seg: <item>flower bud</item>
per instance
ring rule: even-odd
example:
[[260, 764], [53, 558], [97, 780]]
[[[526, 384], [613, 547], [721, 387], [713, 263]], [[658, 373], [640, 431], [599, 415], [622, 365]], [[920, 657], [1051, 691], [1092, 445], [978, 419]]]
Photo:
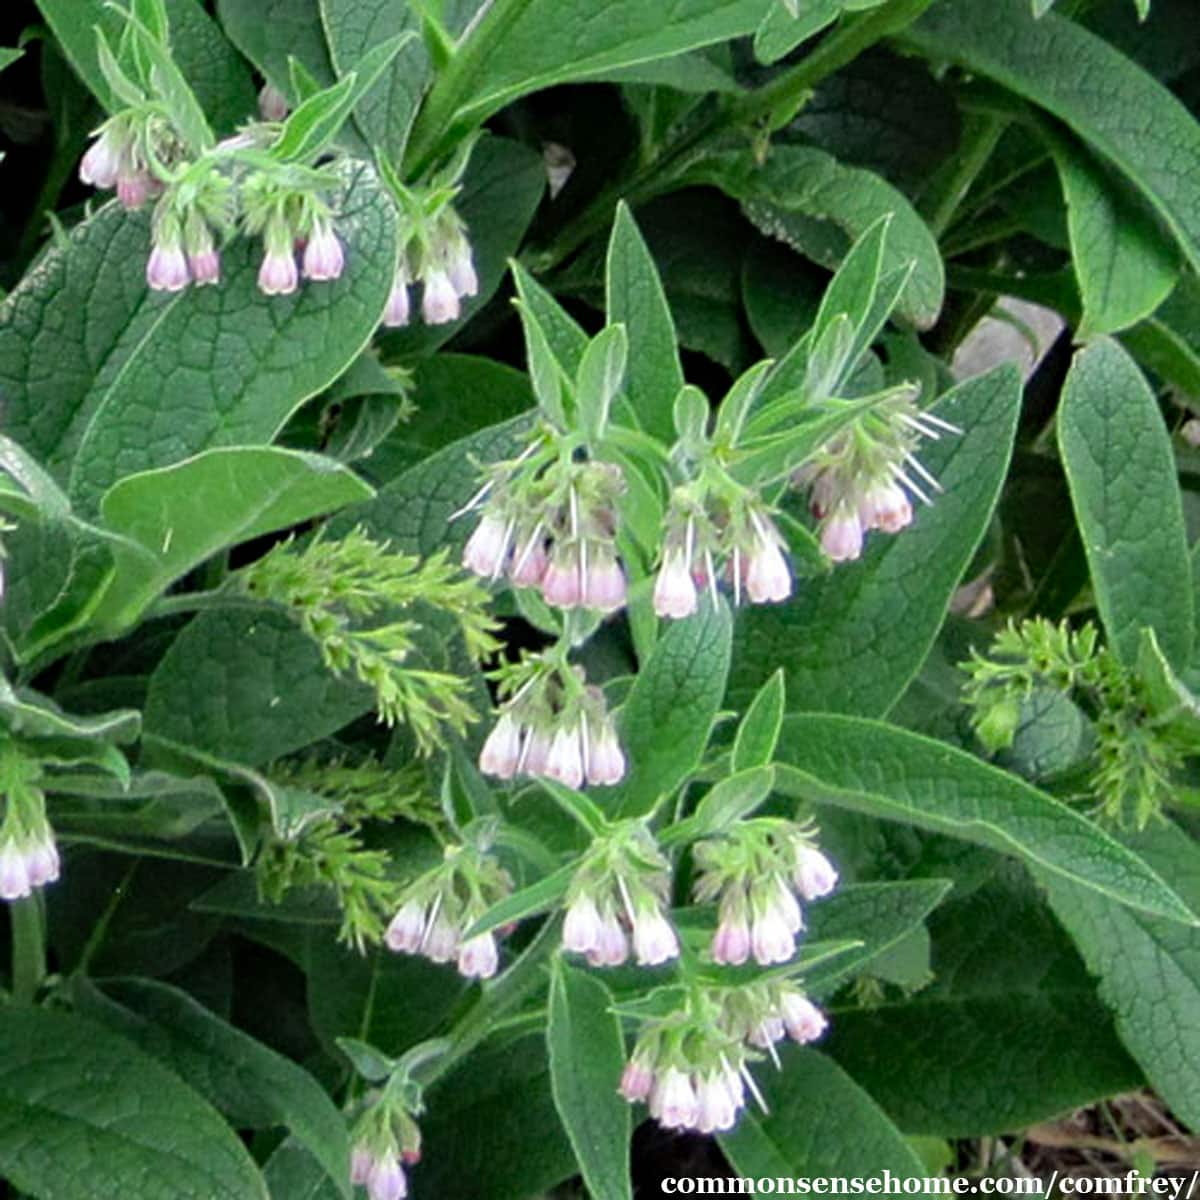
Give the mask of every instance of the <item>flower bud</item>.
[[630, 1103], [646, 1100], [652, 1091], [655, 1081], [654, 1073], [650, 1065], [639, 1060], [636, 1055], [627, 1062], [622, 1075], [618, 1091]]
[[287, 99], [283, 94], [271, 84], [267, 83], [263, 86], [258, 95], [258, 110], [263, 121], [275, 123], [283, 122], [289, 114], [289, 107]]
[[122, 147], [111, 126], [102, 131], [92, 143], [80, 162], [79, 177], [84, 184], [105, 190], [111, 189], [116, 183], [122, 167], [123, 158]]
[[374, 1166], [374, 1159], [368, 1147], [361, 1143], [354, 1146], [351, 1154], [350, 1171], [350, 1183], [355, 1186], [365, 1186], [368, 1182]]
[[800, 894], [806, 900], [813, 900], [829, 894], [838, 883], [838, 873], [826, 856], [814, 847], [802, 846], [796, 850], [796, 864], [792, 880]]
[[788, 1035], [794, 1040], [800, 1043], [807, 1043], [815, 1040], [823, 1034], [828, 1026], [828, 1021], [822, 1012], [807, 998], [793, 992], [784, 996], [781, 1005], [781, 1016]]

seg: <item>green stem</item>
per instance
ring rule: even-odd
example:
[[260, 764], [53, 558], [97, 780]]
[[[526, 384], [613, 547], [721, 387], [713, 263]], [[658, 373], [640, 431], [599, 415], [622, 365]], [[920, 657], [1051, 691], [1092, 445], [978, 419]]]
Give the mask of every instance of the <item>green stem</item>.
[[566, 225], [549, 245], [532, 256], [529, 264], [536, 273], [551, 269], [610, 224], [616, 204], [623, 199], [632, 204], [640, 204], [667, 190], [705, 145], [718, 139], [732, 129], [743, 128], [767, 121], [771, 128], [792, 117], [816, 84], [854, 60], [869, 47], [914, 22], [933, 0], [894, 0], [880, 8], [844, 22], [799, 63], [781, 73], [772, 82], [727, 105], [624, 180], [616, 182], [600, 193], [575, 219]]
[[978, 176], [990, 159], [1009, 123], [1006, 119], [995, 116], [977, 117], [954, 158], [952, 168], [940, 182], [941, 186], [936, 200], [924, 206], [928, 214], [928, 222], [935, 235], [939, 237], [945, 232]]
[[14, 1003], [32, 1004], [46, 976], [44, 928], [40, 897], [34, 895], [9, 904], [12, 932], [12, 991]]
[[508, 33], [533, 0], [496, 0], [492, 8], [461, 45], [430, 93], [414, 125], [405, 156], [405, 178], [416, 178], [431, 166], [442, 146], [456, 134], [464, 135], [487, 116], [486, 108], [477, 104], [471, 117], [464, 119], [459, 114], [485, 61], [498, 51]]

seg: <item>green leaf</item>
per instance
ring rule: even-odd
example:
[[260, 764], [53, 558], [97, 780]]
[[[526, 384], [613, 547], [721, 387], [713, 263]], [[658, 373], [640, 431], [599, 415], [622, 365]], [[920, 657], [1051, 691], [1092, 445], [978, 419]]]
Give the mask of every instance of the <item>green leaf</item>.
[[193, 619], [179, 635], [151, 675], [145, 710], [145, 733], [251, 766], [270, 762], [331, 734], [371, 708], [372, 696], [365, 686], [338, 679], [323, 666], [317, 646], [286, 613], [263, 605], [244, 609], [208, 611]]
[[264, 1164], [263, 1172], [271, 1197], [275, 1200], [337, 1200], [342, 1194], [315, 1158], [295, 1139], [288, 1139], [279, 1145]]
[[390, 65], [404, 45], [412, 41], [416, 35], [409, 30], [375, 46], [359, 60], [355, 69], [331, 87], [308, 97], [287, 117], [279, 138], [270, 149], [271, 156], [283, 162], [308, 160], [316, 156], [333, 142], [357, 104]]
[[4, 1074], [0, 1099], [0, 1172], [11, 1185], [31, 1195], [73, 1200], [110, 1200], [115, 1193], [136, 1196], [141, 1200], [267, 1200], [266, 1188], [255, 1164], [233, 1131], [197, 1093], [143, 1051], [97, 1024], [69, 1013], [9, 1005], [0, 1010], [0, 1063]]
[[305, 1070], [216, 1016], [183, 992], [165, 984], [146, 980], [116, 980], [103, 983], [103, 995], [89, 1007], [89, 1014], [185, 1078], [238, 1128], [258, 1129], [284, 1126], [313, 1154], [341, 1195], [349, 1197], [349, 1146], [344, 1119], [319, 1083]]
[[730, 684], [732, 698], [745, 705], [767, 678], [783, 665], [789, 708], [884, 715], [904, 691], [932, 647], [952, 594], [984, 535], [1005, 475], [1020, 406], [1020, 376], [1008, 365], [964, 383], [943, 397], [934, 411], [965, 431], [962, 437], [951, 436], [921, 449], [921, 458], [946, 488], [933, 505], [918, 512], [913, 526], [895, 538], [873, 535], [860, 562], [839, 565], [829, 576], [805, 579], [795, 599], [786, 606], [749, 608], [739, 614]]
[[924, 919], [944, 900], [951, 888], [951, 881], [942, 879], [910, 880], [840, 886], [835, 893], [808, 907], [805, 914], [808, 925], [807, 941], [856, 940], [860, 945], [805, 972], [802, 978], [806, 989], [815, 997], [832, 997], [846, 981], [861, 975], [875, 975], [879, 968], [878, 960], [924, 930]]
[[[224, 280], [219, 287], [192, 289], [174, 296], [148, 293], [143, 278], [149, 242], [146, 217], [126, 215], [115, 203], [75, 228], [7, 298], [0, 312], [0, 386], [8, 396], [7, 430], [44, 464], [85, 509], [95, 510], [104, 491], [124, 475], [167, 465], [214, 446], [269, 443], [296, 407], [336, 379], [371, 337], [392, 286], [395, 252], [395, 212], [365, 163], [347, 165], [347, 190], [337, 203], [339, 230], [347, 245], [348, 269], [338, 282], [307, 285], [292, 297], [265, 298], [256, 283], [260, 247], [244, 238], [224, 252]], [[213, 347], [225, 348], [214, 360]]]
[[116, 574], [91, 622], [113, 630], [131, 625], [150, 601], [188, 571], [222, 549], [370, 498], [374, 493], [348, 469], [319, 456], [272, 448], [235, 447], [208, 451], [175, 466], [128, 476], [110, 488], [100, 503], [105, 525], [152, 553], [152, 560], [116, 549]]
[[1059, 446], [1087, 556], [1098, 606], [1112, 647], [1127, 665], [1136, 665], [1141, 628], [1151, 627], [1166, 658], [1182, 670], [1190, 661], [1193, 631], [1193, 597], [1187, 539], [1173, 453], [1167, 431], [1153, 393], [1130, 356], [1115, 341], [1100, 340], [1077, 354], [1065, 384], [1058, 419]]
[[626, 204], [622, 203], [618, 208], [609, 245], [606, 272], [608, 321], [624, 323], [629, 335], [628, 401], [637, 423], [653, 435], [668, 443], [673, 440], [673, 403], [684, 382], [678, 355], [676, 330], [656, 266]]
[[647, 814], [661, 798], [676, 789], [699, 764], [724, 695], [729, 668], [732, 619], [724, 600], [716, 607], [706, 602], [696, 616], [671, 623], [660, 635], [648, 660], [643, 664], [617, 719], [630, 770], [624, 782], [603, 797], [606, 809], [624, 816]]
[[[245, 64], [198, 0], [167, 0], [172, 56], [213, 126], [220, 132], [229, 132], [254, 111], [254, 91]], [[72, 67], [110, 114], [125, 106], [113, 94], [98, 62], [96, 27], [100, 28], [111, 44], [117, 44], [125, 24], [119, 14], [101, 0], [37, 0], [39, 8]]]
[[[901, 293], [897, 311], [918, 328], [929, 328], [938, 318], [945, 291], [944, 269], [937, 243], [928, 226], [901, 192], [872, 172], [842, 164], [821, 149], [782, 144], [773, 148], [769, 158], [761, 165], [750, 151], [727, 151], [707, 157], [687, 171], [688, 180], [718, 186], [742, 202], [745, 213], [759, 229], [827, 267], [835, 267], [847, 253], [851, 245], [889, 215], [881, 269], [884, 274], [912, 265], [912, 273]], [[809, 233], [813, 219], [831, 226], [836, 236], [814, 240]]]
[[224, 30], [243, 55], [256, 66], [272, 85], [294, 103], [301, 99], [293, 88], [290, 60], [295, 59], [319, 87], [328, 87], [336, 81], [322, 24], [318, 0], [218, 0], [217, 13]]
[[668, 827], [661, 836], [665, 845], [683, 838], [699, 838], [723, 831], [754, 811], [769, 795], [774, 785], [774, 772], [771, 766], [754, 766], [731, 775], [713, 786], [698, 804], [692, 817]]
[[1030, 883], [1014, 870], [965, 897], [942, 905], [931, 919], [933, 982], [910, 996], [890, 993], [874, 1006], [832, 1012], [828, 1052], [866, 1089], [905, 1133], [974, 1138], [1026, 1127], [1139, 1085], [1139, 1071], [1121, 1046], [1082, 962]]
[[777, 757], [778, 789], [807, 799], [914, 825], [985, 846], [1082, 885], [1120, 904], [1193, 927], [1200, 921], [1187, 905], [1150, 867], [1090, 820], [1019, 779], [943, 743], [878, 722], [830, 715], [788, 716]]
[[831, 1059], [811, 1048], [790, 1047], [782, 1051], [780, 1071], [762, 1070], [755, 1072], [769, 1109], [764, 1113], [748, 1109], [733, 1132], [718, 1135], [719, 1144], [742, 1178], [784, 1178], [861, 1177], [881, 1174], [886, 1169], [902, 1179], [924, 1176], [923, 1164], [877, 1104]]
[[[1075, 941], [1091, 972], [1100, 979], [1100, 996], [1112, 1011], [1122, 1040], [1146, 1073], [1151, 1084], [1179, 1119], [1192, 1129], [1200, 1125], [1200, 1080], [1194, 1068], [1200, 1048], [1200, 935], [1193, 929], [1128, 909], [1087, 890], [1039, 871], [1039, 878], [1045, 883], [1054, 912]], [[1176, 826], [1164, 823], [1127, 839], [1127, 845], [1177, 886], [1192, 905], [1200, 905], [1200, 848]]]
[[785, 678], [782, 668], [773, 674], [758, 692], [740, 723], [733, 747], [731, 763], [734, 772], [770, 763], [776, 748], [785, 708]]
[[347, 511], [330, 523], [330, 532], [336, 537], [361, 523], [372, 536], [388, 539], [397, 550], [426, 556], [445, 546], [453, 556], [460, 552], [476, 521], [468, 515], [450, 524], [450, 517], [469, 501], [480, 487], [474, 463], [486, 464], [517, 456], [527, 444], [532, 430], [531, 418], [525, 415], [488, 427], [439, 451], [388, 483], [369, 504]]
[[971, 0], [946, 0], [934, 6], [902, 35], [930, 58], [950, 60], [989, 77], [1053, 113], [1120, 170], [1142, 192], [1171, 229], [1193, 267], [1200, 267], [1200, 125], [1169, 91], [1112, 46], [1069, 19], [1052, 13], [1035, 20], [1025, 0], [997, 0], [984, 6]]
[[125, 709], [92, 716], [75, 716], [64, 712], [51, 700], [27, 689], [15, 690], [6, 679], [0, 676], [0, 712], [7, 727], [13, 732], [25, 737], [78, 740], [99, 740], [122, 744], [136, 741], [141, 731], [141, 714], [135, 710]]
[[790, 11], [786, 0], [778, 0], [770, 10], [755, 34], [754, 51], [759, 61], [765, 64], [774, 63], [788, 54], [796, 47], [836, 21], [841, 14], [842, 6], [839, 0], [795, 0], [796, 12]]
[[625, 1062], [624, 1042], [618, 1018], [611, 1012], [612, 996], [600, 979], [567, 965], [561, 958], [556, 959], [551, 979], [547, 1039], [553, 1093], [558, 1113], [570, 1140], [590, 1196], [597, 1200], [631, 1200], [630, 1170], [631, 1107], [616, 1090]]
[[1083, 302], [1083, 318], [1076, 332], [1080, 338], [1118, 332], [1151, 315], [1173, 289], [1180, 275], [1176, 249], [1142, 208], [1124, 193], [1124, 186], [1083, 150], [1064, 137], [1052, 136], [1051, 144], [1064, 191], [1072, 253]]
[[[355, 112], [355, 121], [368, 143], [380, 149], [390, 161], [399, 162], [422, 95], [431, 78], [429, 55], [418, 37], [402, 47], [378, 80], [362, 97]], [[360, 69], [359, 64], [373, 47], [405, 33], [420, 33], [420, 19], [414, 5], [393, 3], [389, 0], [320, 0], [321, 19], [327, 38], [330, 56], [339, 76]]]
[[545, 913], [558, 906], [568, 889], [576, 871], [576, 864], [570, 863], [493, 905], [471, 928], [466, 936], [473, 937], [495, 929], [509, 923]]
[[576, 388], [576, 401], [582, 430], [593, 445], [600, 440], [606, 428], [612, 403], [622, 388], [630, 349], [625, 325], [613, 323], [600, 332], [590, 343], [581, 361]]
[[681, 0], [666, 11], [647, 6], [643, 0], [614, 0], [606, 5], [601, 21], [587, 0], [525, 0], [520, 4], [489, 8], [436, 85], [415, 128], [410, 154], [419, 161], [436, 149], [451, 125], [456, 130], [470, 129], [519, 96], [570, 81], [605, 78], [613, 72], [754, 32], [769, 0]]

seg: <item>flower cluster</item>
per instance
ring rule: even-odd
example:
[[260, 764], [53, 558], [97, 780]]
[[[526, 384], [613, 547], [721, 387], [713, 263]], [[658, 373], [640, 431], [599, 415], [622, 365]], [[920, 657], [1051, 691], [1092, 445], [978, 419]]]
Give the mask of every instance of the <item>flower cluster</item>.
[[756, 818], [740, 822], [725, 832], [697, 843], [694, 852], [698, 872], [694, 892], [700, 902], [718, 901], [719, 923], [710, 948], [715, 962], [738, 966], [752, 957], [762, 966], [790, 961], [796, 950], [796, 937], [804, 927], [799, 897], [807, 902], [830, 893], [837, 883], [837, 872], [827, 858], [812, 844], [812, 831], [785, 820], [773, 818]]
[[[478, 295], [479, 287], [473, 252], [464, 223], [448, 203], [431, 217], [424, 211], [428, 205], [415, 196], [402, 213], [402, 223], [407, 230], [400, 253], [395, 277], [382, 322], [388, 328], [406, 327], [412, 318], [410, 290], [415, 283], [422, 287], [421, 315], [426, 325], [448, 324], [461, 318], [462, 301]], [[442, 203], [434, 192], [433, 205]]]
[[0, 747], [0, 769], [5, 802], [4, 820], [0, 827], [0, 899], [11, 901], [29, 897], [34, 889], [57, 881], [60, 876], [60, 858], [53, 830], [47, 818], [44, 794], [37, 785], [42, 770], [36, 761], [25, 757], [14, 742], [6, 739]]
[[684, 484], [674, 489], [666, 517], [661, 564], [656, 578], [653, 595], [654, 609], [659, 616], [681, 620], [697, 612], [700, 593], [709, 588], [715, 600], [717, 584], [723, 576], [732, 587], [737, 604], [744, 593], [751, 603], [779, 603], [791, 597], [792, 577], [785, 554], [786, 542], [767, 509], [757, 495], [724, 478]]
[[804, 993], [798, 985], [789, 981], [763, 981], [736, 988], [723, 989], [720, 1025], [732, 1036], [753, 1046], [774, 1053], [775, 1044], [788, 1037], [801, 1045], [820, 1039], [829, 1025], [824, 1014]]
[[942, 432], [959, 433], [957, 428], [933, 414], [918, 409], [914, 389], [903, 389], [856, 420], [851, 426], [823, 446], [792, 480], [797, 487], [810, 486], [810, 507], [819, 524], [819, 536], [824, 551], [835, 563], [859, 558], [867, 531], [876, 530], [895, 534], [908, 526], [914, 517], [909, 493], [928, 504], [930, 499], [924, 488], [940, 492], [940, 484], [921, 464], [915, 453], [922, 437], [937, 440]]
[[81, 160], [79, 174], [82, 183], [103, 190], [115, 190], [119, 201], [128, 210], [137, 210], [163, 191], [162, 177], [183, 154], [184, 148], [169, 123], [159, 114], [131, 110], [112, 117], [95, 131], [93, 141]]
[[421, 1138], [419, 1128], [406, 1110], [397, 1103], [385, 1100], [370, 1106], [358, 1123], [354, 1132], [351, 1156], [351, 1184], [366, 1187], [369, 1200], [403, 1200], [408, 1194], [408, 1180], [404, 1167], [415, 1165], [421, 1158]]
[[463, 564], [480, 576], [496, 579], [503, 571], [516, 587], [540, 587], [545, 603], [563, 610], [582, 608], [612, 614], [626, 604], [627, 580], [616, 549], [618, 525], [617, 503], [625, 488], [622, 471], [613, 464], [594, 461], [575, 462], [570, 456], [556, 453], [546, 462], [548, 451], [538, 454], [536, 443], [530, 456], [493, 468], [491, 480], [475, 503], [482, 506], [479, 523], [464, 548]]
[[679, 956], [678, 938], [666, 914], [671, 879], [670, 867], [643, 822], [627, 820], [596, 840], [583, 857], [569, 887], [563, 931], [563, 949], [585, 955], [592, 966], [619, 966], [628, 959], [631, 944], [638, 965], [655, 966]]
[[499, 965], [499, 948], [495, 934], [489, 931], [469, 938], [464, 936], [488, 909], [511, 892], [513, 883], [507, 872], [485, 850], [470, 846], [447, 847], [444, 862], [425, 874], [406, 889], [398, 910], [385, 931], [385, 944], [393, 951], [423, 956], [436, 963], [456, 962], [459, 973], [468, 978], [486, 979], [495, 975]]
[[652, 1116], [666, 1129], [691, 1129], [705, 1134], [732, 1129], [746, 1101], [747, 1085], [752, 1092], [757, 1091], [748, 1070], [746, 1050], [737, 1039], [721, 1029], [711, 1013], [698, 1014], [688, 1010], [649, 1024], [640, 1035], [617, 1088], [628, 1102], [645, 1102]]
[[530, 673], [504, 706], [480, 753], [479, 766], [483, 773], [507, 780], [519, 775], [552, 778], [570, 788], [615, 785], [625, 776], [626, 762], [604, 694], [599, 688], [587, 685], [581, 667], [564, 667], [541, 655], [524, 660]]

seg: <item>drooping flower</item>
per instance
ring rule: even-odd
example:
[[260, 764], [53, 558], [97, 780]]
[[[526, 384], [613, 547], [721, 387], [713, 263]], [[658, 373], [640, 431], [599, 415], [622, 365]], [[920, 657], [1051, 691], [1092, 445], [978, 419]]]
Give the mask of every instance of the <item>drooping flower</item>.
[[475, 936], [462, 943], [458, 955], [458, 969], [460, 974], [467, 978], [487, 979], [495, 975], [498, 967], [499, 959], [498, 947], [494, 935], [489, 932]]
[[464, 547], [463, 565], [481, 577], [494, 578], [500, 573], [508, 557], [511, 545], [512, 522], [489, 510], [484, 515]]
[[402, 264], [397, 270], [381, 323], [386, 328], [400, 328], [408, 326], [411, 319], [411, 308], [409, 288], [410, 281]]
[[125, 153], [123, 140], [116, 126], [109, 124], [101, 130], [82, 158], [79, 169], [79, 177], [84, 184], [104, 190], [113, 189], [121, 172]]
[[283, 122], [289, 114], [289, 105], [286, 96], [271, 84], [267, 83], [261, 89], [258, 95], [258, 107], [261, 118], [265, 121], [274, 123]]
[[186, 288], [191, 279], [188, 261], [180, 241], [158, 242], [152, 247], [146, 268], [146, 280], [150, 289], [171, 292], [177, 292]]
[[345, 263], [344, 249], [341, 241], [328, 220], [317, 219], [303, 251], [303, 274], [308, 280], [320, 282], [336, 280], [342, 275]]
[[461, 315], [461, 308], [459, 296], [448, 274], [443, 269], [433, 269], [423, 276], [422, 317], [428, 325], [440, 325], [458, 320]]
[[698, 610], [698, 591], [690, 568], [682, 548], [667, 552], [656, 579], [653, 595], [654, 608], [657, 615], [664, 618], [681, 619], [691, 616]]
[[522, 728], [511, 713], [502, 713], [481, 749], [479, 764], [481, 772], [503, 779], [511, 779], [517, 772], [521, 760]]

